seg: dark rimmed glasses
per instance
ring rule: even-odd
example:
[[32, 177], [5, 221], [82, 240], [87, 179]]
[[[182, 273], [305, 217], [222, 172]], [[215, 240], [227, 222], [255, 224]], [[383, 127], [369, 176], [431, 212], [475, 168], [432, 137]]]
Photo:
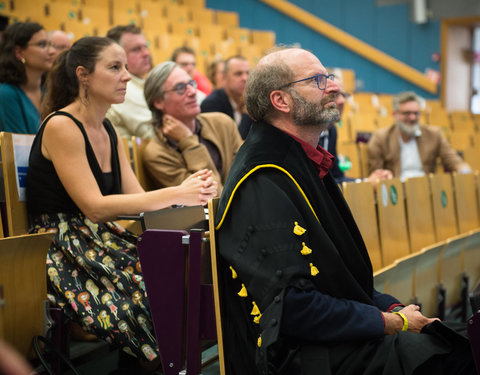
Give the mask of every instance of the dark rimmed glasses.
[[195, 90], [197, 87], [197, 83], [195, 80], [191, 80], [186, 83], [179, 83], [176, 85], [175, 85], [173, 89], [168, 90], [164, 90], [163, 93], [175, 91], [179, 96], [184, 95], [186, 91], [188, 86], [190, 86], [194, 88]]
[[323, 90], [325, 90], [327, 85], [327, 80], [331, 80], [332, 82], [335, 78], [335, 74], [324, 75], [326, 74], [319, 74], [314, 76], [313, 76], [302, 79], [296, 81], [290, 82], [279, 87], [278, 90], [293, 84], [296, 83], [313, 79], [316, 81], [318, 89]]

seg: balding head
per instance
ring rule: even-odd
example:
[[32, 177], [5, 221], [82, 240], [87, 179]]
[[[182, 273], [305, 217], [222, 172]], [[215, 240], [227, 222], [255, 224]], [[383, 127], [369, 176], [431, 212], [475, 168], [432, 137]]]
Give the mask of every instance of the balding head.
[[294, 80], [303, 78], [308, 76], [306, 72], [314, 71], [316, 72], [320, 69], [326, 70], [315, 55], [308, 51], [298, 48], [284, 48], [276, 50], [260, 59], [256, 67], [251, 73], [248, 80], [245, 95], [245, 101], [248, 113], [254, 120], [259, 121], [271, 122], [275, 116], [276, 110], [273, 105], [270, 98], [271, 92], [287, 85]]
[[281, 50], [269, 54], [260, 59], [256, 67], [251, 72], [247, 81], [245, 93], [245, 102], [248, 113], [254, 120], [259, 121], [271, 122], [274, 117], [276, 111], [271, 102], [270, 97], [270, 93], [285, 84], [293, 80], [294, 74], [290, 67], [283, 61], [281, 57], [286, 50]]
[[334, 76], [329, 74], [317, 57], [310, 52], [299, 48], [285, 48], [271, 53], [261, 59], [248, 80], [245, 98], [245, 102], [249, 113], [255, 120], [269, 123], [299, 137], [313, 143], [318, 142], [318, 138], [316, 133], [325, 129], [340, 118], [335, 101], [339, 88], [334, 80]]
[[49, 33], [49, 38], [52, 43], [55, 50], [55, 57], [59, 55], [62, 52], [71, 48], [71, 40], [67, 33], [64, 33], [66, 32], [60, 30], [56, 30]]

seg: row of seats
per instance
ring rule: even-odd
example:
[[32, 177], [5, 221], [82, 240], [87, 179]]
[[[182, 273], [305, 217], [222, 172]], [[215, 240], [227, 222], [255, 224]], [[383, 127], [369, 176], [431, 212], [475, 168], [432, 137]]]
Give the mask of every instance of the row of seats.
[[[0, 237], [24, 235], [28, 232], [28, 218], [25, 199], [25, 183], [30, 149], [34, 139], [34, 135], [15, 134], [6, 132], [0, 132], [0, 141], [1, 163], [3, 181], [4, 199], [2, 205], [2, 212], [3, 226], [0, 219]], [[144, 189], [151, 190], [153, 185], [149, 180], [143, 166], [142, 154], [149, 140], [133, 136], [131, 140], [122, 137], [122, 144], [139, 181]]]
[[[443, 117], [423, 114], [420, 120], [420, 124], [428, 124], [441, 127], [446, 135], [456, 133], [478, 133], [480, 128], [480, 118], [469, 113], [462, 114], [454, 117], [453, 112], [449, 114], [446, 113]], [[393, 125], [394, 119], [392, 113], [384, 114], [376, 112], [362, 111], [356, 112], [345, 110], [344, 121], [347, 121], [351, 129], [351, 134], [346, 134], [346, 139], [353, 139], [358, 131], [370, 132], [383, 127]]]
[[459, 319], [464, 321], [470, 313], [467, 297], [480, 279], [480, 230], [476, 229], [460, 235], [452, 237], [433, 245], [428, 246], [417, 252], [399, 259], [390, 265], [377, 271], [374, 275], [374, 283], [377, 290], [394, 295], [404, 304], [414, 303], [421, 305], [424, 315], [444, 319], [447, 315], [451, 319]]
[[373, 266], [375, 271], [392, 264], [398, 259], [418, 251], [425, 247], [480, 227], [479, 210], [479, 174], [436, 174], [432, 175], [407, 179], [403, 184], [398, 178], [389, 180], [379, 181], [374, 192], [369, 182], [351, 183], [343, 183], [343, 189], [345, 198], [348, 203], [369, 251]]
[[49, 0], [38, 1], [12, 1], [0, 0], [4, 4], [0, 8], [0, 12], [10, 16], [15, 20], [33, 20], [39, 22], [48, 30], [61, 29], [71, 34], [73, 40], [92, 35], [105, 35], [109, 29], [115, 25], [128, 24], [135, 24], [141, 27], [147, 39], [155, 63], [159, 63], [168, 59], [175, 48], [187, 45], [196, 51], [198, 69], [205, 74], [207, 64], [217, 58], [225, 58], [239, 54], [244, 55], [254, 66], [265, 50], [275, 45], [275, 35], [272, 31], [252, 30], [239, 27], [238, 13], [205, 8], [205, 1], [185, 1], [181, 4], [171, 1], [132, 1], [106, 0], [94, 2]]
[[[405, 232], [399, 236], [405, 252], [400, 252], [394, 256], [384, 255], [382, 260], [372, 253], [372, 259], [380, 259], [374, 262], [376, 269], [389, 264], [397, 258], [447, 237], [463, 233], [479, 226], [478, 207], [479, 176], [474, 174], [462, 175], [437, 174], [432, 176], [409, 179], [402, 184], [398, 178], [378, 183], [376, 194], [378, 200], [384, 204], [378, 204], [378, 220], [385, 218], [401, 222], [401, 218], [407, 218], [412, 227], [408, 236]], [[0, 138], [5, 195], [7, 230], [8, 236], [25, 234], [28, 230], [25, 201], [19, 194], [17, 184], [24, 188], [29, 151], [34, 135], [20, 135], [2, 132]], [[364, 215], [368, 212], [373, 212], [376, 224], [375, 195], [370, 183], [364, 182], [355, 184], [345, 184], [344, 189], [345, 196], [355, 214]], [[131, 140], [122, 139], [128, 157], [139, 181], [146, 190], [151, 190], [152, 184], [144, 170], [142, 159], [142, 153], [149, 141], [133, 136]], [[415, 237], [415, 229], [419, 225], [412, 222], [416, 218], [425, 218], [426, 222], [435, 223], [435, 227], [428, 231], [422, 228], [421, 232], [432, 233], [437, 235], [417, 244]], [[392, 200], [391, 195], [395, 190], [399, 204], [389, 204]], [[391, 231], [380, 226], [380, 239]], [[367, 222], [364, 217], [358, 216], [356, 222], [363, 223]], [[378, 238], [377, 234], [368, 235], [364, 233], [365, 238]], [[417, 207], [423, 207], [417, 214], [412, 211]], [[404, 196], [406, 198], [407, 212], [405, 212]], [[406, 223], [395, 227], [408, 227]], [[405, 240], [410, 237], [410, 242], [405, 245]], [[387, 247], [386, 239], [381, 240]], [[377, 224], [367, 227], [377, 228]], [[379, 246], [368, 246], [373, 249]], [[360, 202], [362, 207], [356, 207]], [[434, 215], [426, 217], [427, 213]]]
[[[255, 30], [239, 27], [238, 13], [226, 11], [207, 9], [204, 0], [156, 0], [138, 1], [102, 0], [98, 1], [84, 0], [79, 1], [63, 0], [22, 1], [18, 0], [0, 0], [0, 14], [8, 15], [15, 21], [32, 20], [40, 22], [47, 30], [61, 29], [71, 34], [73, 41], [85, 36], [104, 35], [113, 25], [133, 23], [141, 27], [149, 44], [154, 63], [156, 64], [169, 59], [174, 49], [180, 46], [188, 46], [196, 51], [197, 67], [204, 74], [209, 63], [216, 59], [239, 55], [245, 56], [254, 67], [266, 50], [275, 45], [275, 33], [271, 31]], [[341, 78], [347, 91], [352, 93], [355, 89], [355, 73], [350, 69], [330, 68], [332, 72]]]
[[[344, 140], [338, 141], [337, 150], [340, 161], [350, 162], [350, 168], [344, 172], [348, 177], [355, 178], [364, 178], [368, 177], [370, 173], [368, 163], [368, 146], [366, 142], [371, 133], [362, 133], [358, 135], [359, 141], [346, 141]], [[462, 157], [471, 167], [473, 171], [480, 170], [480, 133], [470, 134], [454, 133], [447, 137], [447, 139], [455, 150], [460, 153]], [[346, 126], [344, 122], [340, 127], [337, 123], [338, 135], [343, 131], [342, 128]], [[437, 171], [442, 171], [443, 167], [439, 158], [437, 165]]]
[[[370, 184], [366, 182], [344, 184], [343, 189], [345, 197], [350, 206], [368, 248], [375, 272], [386, 266], [392, 267], [396, 260], [417, 252], [424, 248], [480, 227], [479, 208], [480, 177], [476, 175], [461, 175], [439, 174], [435, 175], [409, 179], [403, 184], [397, 178], [379, 183], [375, 192]], [[138, 179], [144, 188], [148, 189], [152, 186], [144, 169], [142, 161], [142, 153], [149, 140], [133, 137], [131, 141], [131, 149], [127, 149], [131, 156], [132, 164]], [[128, 140], [123, 143], [128, 147]]]
[[[394, 123], [392, 103], [392, 95], [386, 94], [379, 95], [368, 93], [356, 93], [349, 97], [345, 105], [343, 120], [345, 124], [345, 128], [342, 134], [339, 134], [340, 140], [349, 141], [355, 140], [358, 132], [371, 132], [383, 127], [389, 126]], [[468, 111], [447, 111], [435, 100], [426, 101], [425, 108], [420, 119], [420, 123], [434, 125], [441, 127], [447, 137], [456, 134], [468, 134], [470, 135], [480, 133], [480, 115], [475, 115]], [[366, 105], [361, 98], [369, 98]]]
[[[151, 304], [151, 311], [164, 364], [164, 374], [175, 374], [185, 366], [185, 355], [187, 371], [195, 369], [198, 374], [199, 362], [194, 360], [200, 353], [201, 339], [215, 340], [213, 306], [216, 310], [217, 334], [219, 341], [220, 369], [223, 369], [222, 340], [220, 301], [214, 292], [216, 285], [216, 247], [211, 248], [213, 280], [213, 291], [209, 281], [205, 284], [203, 272], [210, 273], [210, 266], [200, 267], [206, 263], [202, 258], [208, 255], [209, 237], [211, 245], [214, 231], [204, 236], [199, 232], [190, 233], [179, 231], [149, 229], [142, 235], [138, 250], [144, 269], [144, 276], [149, 296], [156, 302]], [[376, 272], [374, 280], [377, 289], [395, 295], [405, 304], [412, 302], [421, 304], [423, 313], [428, 316], [440, 316], [441, 306], [454, 306], [465, 289], [470, 290], [468, 280], [471, 286], [480, 275], [479, 253], [480, 249], [480, 229], [453, 237], [398, 260], [390, 266]], [[29, 345], [28, 335], [32, 332], [41, 333], [41, 317], [32, 318], [32, 311], [38, 311], [40, 301], [29, 298], [32, 308], [28, 309], [30, 325], [25, 326], [21, 313], [26, 301], [15, 301], [10, 293], [5, 293], [9, 307], [16, 306], [16, 310], [9, 309], [4, 317], [0, 316], [0, 333], [6, 338], [15, 337], [14, 345], [23, 345], [22, 352], [28, 351]], [[24, 255], [21, 250], [29, 249], [36, 254], [42, 265], [49, 240], [48, 235], [34, 235], [1, 240], [0, 245], [9, 245], [9, 251], [2, 252], [2, 265], [7, 268], [1, 275], [9, 274], [8, 269], [13, 272], [12, 264], [21, 265], [24, 272], [31, 270], [22, 262], [18, 262]], [[209, 217], [213, 221], [216, 201], [209, 202]], [[11, 293], [15, 286], [7, 283], [8, 279], [0, 278], [0, 282]], [[165, 268], [166, 272], [159, 272], [158, 265]], [[40, 287], [35, 295], [43, 295]], [[175, 279], [165, 276], [175, 274]], [[17, 342], [21, 336], [24, 342]]]
[[[373, 124], [378, 127], [382, 127], [385, 122], [389, 125], [388, 119], [392, 120], [393, 104], [393, 94], [378, 94], [366, 92], [355, 92], [346, 90], [353, 95], [350, 95], [345, 106], [345, 112], [351, 114], [361, 113], [366, 115], [374, 116], [375, 120]], [[432, 99], [427, 99], [425, 102], [421, 120], [422, 123], [428, 123], [448, 128], [452, 130], [477, 130], [480, 126], [480, 115], [473, 115], [470, 111], [458, 110], [447, 111], [442, 105], [440, 100]]]
[[[175, 374], [185, 366], [185, 356], [187, 371], [195, 369], [194, 373], [198, 373], [199, 362], [194, 360], [200, 353], [201, 339], [215, 340], [213, 307], [216, 313], [217, 335], [219, 339], [220, 373], [224, 373], [223, 365], [221, 317], [216, 271], [216, 251], [214, 245], [214, 230], [204, 236], [201, 232], [192, 233], [149, 229], [142, 236], [138, 251], [143, 264], [153, 266], [144, 268], [144, 276], [149, 296], [156, 302], [151, 304], [151, 311], [164, 364], [164, 374]], [[476, 229], [466, 234], [454, 237], [397, 261], [392, 265], [376, 272], [374, 280], [377, 289], [395, 295], [405, 304], [412, 302], [421, 303], [424, 315], [437, 316], [441, 306], [453, 306], [460, 298], [461, 292], [466, 286], [469, 291], [467, 275], [473, 282], [479, 275], [480, 230]], [[44, 273], [35, 276], [33, 264], [37, 263], [37, 271], [43, 263], [46, 250], [52, 235], [44, 234], [18, 237], [0, 240], [2, 267], [0, 283], [5, 289], [4, 299], [9, 303], [4, 315], [0, 314], [0, 337], [6, 338], [24, 353], [29, 353], [31, 334], [42, 334], [43, 310], [38, 308], [42, 302], [40, 297], [44, 294]], [[16, 276], [22, 275], [22, 287], [35, 285], [36, 278], [36, 293], [30, 294], [28, 299], [15, 299]], [[205, 264], [203, 257], [208, 257], [209, 237], [211, 246], [213, 286], [203, 280], [202, 272], [210, 273], [210, 266], [200, 267]], [[163, 280], [170, 272], [159, 272], [158, 264], [177, 275], [176, 279]], [[209, 215], [212, 223], [218, 200], [209, 202]], [[27, 312], [30, 323], [26, 326], [23, 313]], [[31, 276], [25, 281], [24, 274]], [[177, 313], [186, 310], [188, 314]], [[28, 262], [20, 261], [27, 258]]]
[[[0, 12], [10, 16], [15, 20], [31, 20], [38, 21], [48, 30], [61, 29], [71, 34], [73, 41], [85, 36], [104, 35], [114, 25], [133, 23], [141, 27], [146, 37], [155, 64], [169, 59], [174, 49], [180, 46], [190, 46], [196, 53], [197, 69], [205, 74], [209, 63], [216, 59], [224, 59], [236, 55], [245, 56], [254, 67], [266, 50], [275, 45], [275, 33], [271, 31], [255, 30], [239, 27], [238, 13], [226, 11], [207, 9], [203, 0], [193, 0], [173, 1], [169, 0], [137, 1], [103, 0], [93, 2], [86, 0], [78, 1], [48, 0], [38, 1], [0, 0]], [[354, 90], [355, 76], [353, 70], [333, 68], [333, 72], [342, 77], [346, 88], [350, 91]]]
[[[341, 122], [337, 124], [337, 144], [338, 154], [352, 162], [352, 168], [345, 173], [352, 178], [365, 177], [369, 175], [367, 150], [366, 145], [360, 142], [367, 142], [373, 132], [383, 127], [391, 126], [395, 121], [391, 112], [376, 110], [368, 110], [354, 109], [356, 104], [349, 98]], [[447, 112], [443, 110], [444, 115], [433, 116], [433, 112], [427, 113], [427, 108], [422, 115], [420, 123], [440, 126], [447, 140], [452, 146], [474, 170], [480, 170], [480, 116], [467, 111], [457, 111]], [[391, 102], [391, 95], [375, 95], [364, 93], [355, 95], [355, 97], [376, 97], [376, 104]], [[433, 106], [438, 106], [440, 102], [429, 101], [426, 107]], [[445, 121], [437, 121], [440, 116], [444, 116]]]
[[[187, 372], [199, 373], [200, 368], [197, 360], [201, 340], [215, 338], [212, 328], [215, 321], [218, 347], [219, 371], [221, 375], [225, 374], [222, 320], [222, 303], [219, 291], [217, 265], [217, 253], [214, 222], [219, 200], [215, 198], [208, 203], [209, 232], [186, 231], [147, 229], [142, 235], [138, 247], [140, 259], [146, 266], [143, 270], [149, 296], [153, 297], [155, 304], [151, 309], [161, 355], [169, 365], [164, 364], [165, 375], [177, 374], [185, 365]], [[480, 276], [480, 228], [467, 233], [444, 240], [401, 259], [375, 273], [374, 280], [376, 289], [397, 296], [403, 304], [415, 303], [420, 304], [423, 313], [428, 316], [444, 317], [447, 311], [446, 307], [451, 307], [460, 302], [462, 306], [461, 317], [463, 322], [470, 312], [466, 305], [466, 297]], [[175, 280], [165, 278], [165, 274], [174, 270]], [[478, 342], [471, 336], [473, 350], [478, 351]], [[158, 263], [165, 271], [159, 273]], [[157, 244], [168, 244], [168, 249]], [[188, 313], [180, 314], [171, 314], [181, 311]]]
[[[479, 254], [480, 250], [479, 217], [479, 179], [478, 175], [457, 175], [439, 174], [426, 177], [410, 179], [402, 183], [397, 179], [380, 183], [374, 193], [369, 182], [354, 184], [344, 184], [344, 193], [367, 245], [375, 271], [375, 285], [378, 290], [397, 296], [403, 303], [420, 303], [425, 315], [444, 317], [448, 308], [462, 302], [462, 318], [465, 318], [467, 302], [464, 296], [480, 278]], [[370, 132], [393, 123], [391, 95], [374, 95], [363, 93], [353, 95], [355, 101], [346, 108], [343, 122], [338, 128], [339, 139], [338, 152], [352, 161], [352, 169], [346, 173], [352, 177], [368, 177], [368, 156], [366, 143], [355, 143], [358, 133]], [[480, 166], [480, 139], [478, 131], [480, 127], [480, 118], [468, 112], [446, 112], [437, 101], [427, 101], [421, 122], [440, 125], [452, 146], [463, 154], [464, 159], [478, 172]]]
[[[438, 303], [432, 294], [440, 277], [445, 285], [451, 284], [456, 286], [448, 288], [453, 302], [460, 287], [457, 281], [462, 280], [459, 269], [471, 276], [472, 282], [480, 277], [478, 257], [479, 241], [478, 206], [471, 203], [477, 201], [475, 186], [478, 181], [478, 176], [468, 175], [438, 175], [407, 180], [404, 187], [398, 180], [385, 181], [377, 187], [376, 195], [378, 204], [375, 209], [375, 194], [369, 183], [344, 184], [344, 193], [371, 253], [376, 272], [375, 282], [379, 290], [397, 294], [405, 304], [414, 296], [425, 306], [425, 312], [436, 311]], [[33, 136], [19, 136], [1, 132], [0, 136], [5, 182], [12, 181], [16, 185], [15, 171], [19, 169], [12, 161], [19, 157], [22, 150], [28, 152], [27, 139], [33, 139]], [[127, 140], [123, 141], [131, 155], [138, 177], [141, 152], [144, 142], [139, 138], [133, 139], [131, 152]], [[426, 270], [430, 264], [443, 264], [441, 276]], [[145, 275], [146, 289], [155, 290], [160, 287], [155, 280], [151, 280]], [[390, 249], [375, 253], [373, 241], [375, 238], [381, 249]], [[10, 192], [10, 197], [19, 197], [15, 185], [14, 190]], [[160, 339], [164, 344], [173, 348], [173, 342]], [[435, 284], [425, 279], [435, 274]], [[425, 194], [425, 186], [430, 181], [431, 190]], [[169, 324], [172, 328], [172, 314], [167, 314]], [[432, 210], [433, 219], [424, 214]], [[154, 247], [160, 243], [155, 240], [149, 244]], [[196, 324], [204, 324], [196, 316]], [[8, 325], [15, 316], [9, 315]], [[176, 362], [175, 366], [184, 366], [181, 362]], [[180, 235], [180, 246], [185, 243]], [[186, 278], [182, 277], [180, 281], [184, 285]], [[434, 228], [428, 228], [432, 223], [436, 223]], [[456, 272], [450, 277], [446, 272]], [[438, 244], [430, 247], [426, 247], [434, 242]], [[376, 228], [380, 228], [377, 234], [373, 233]], [[205, 298], [205, 293], [201, 292], [201, 298]], [[146, 240], [141, 246], [149, 245]], [[458, 233], [465, 233], [461, 236], [454, 236]], [[405, 264], [410, 267], [407, 273]], [[404, 292], [398, 294], [397, 288]], [[2, 325], [0, 316], [0, 335]], [[432, 233], [434, 237], [425, 237]], [[0, 285], [5, 282], [0, 278]], [[38, 291], [39, 297], [44, 292]], [[10, 294], [7, 299], [12, 302]], [[375, 214], [378, 209], [378, 220]], [[15, 327], [20, 324], [16, 320]], [[139, 249], [140, 257], [143, 250]], [[5, 173], [9, 168], [11, 173]], [[454, 223], [448, 220], [454, 218]], [[430, 201], [432, 206], [426, 205]], [[385, 264], [390, 266], [381, 268]], [[207, 315], [211, 316], [211, 309]], [[197, 343], [201, 339], [197, 336]], [[210, 217], [214, 216], [211, 210]], [[185, 324], [183, 320], [179, 324]]]

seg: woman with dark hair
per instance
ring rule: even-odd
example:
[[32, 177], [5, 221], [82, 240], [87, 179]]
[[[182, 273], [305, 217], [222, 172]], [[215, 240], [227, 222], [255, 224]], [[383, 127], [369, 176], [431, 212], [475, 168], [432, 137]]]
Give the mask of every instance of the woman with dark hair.
[[[126, 66], [126, 56], [123, 48], [111, 39], [100, 37], [85, 37], [76, 42], [71, 49], [59, 55], [46, 80], [46, 96], [43, 109], [45, 117], [32, 146], [27, 177], [27, 208], [32, 221], [31, 232], [54, 231], [56, 235], [47, 257], [49, 296], [54, 303], [63, 307], [66, 313], [87, 330], [145, 361], [152, 361], [158, 354], [157, 344], [137, 321], [138, 314], [149, 315], [140, 265], [136, 250], [136, 236], [110, 221], [121, 215], [130, 215], [163, 208], [174, 204], [193, 205], [205, 204], [208, 199], [216, 195], [216, 184], [213, 180], [211, 171], [201, 170], [177, 186], [145, 192], [136, 179], [115, 129], [105, 116], [110, 105], [124, 101], [126, 83], [131, 79]], [[148, 350], [148, 358], [140, 348], [150, 346], [155, 354]], [[151, 328], [151, 321], [146, 321], [146, 326]]]
[[54, 60], [55, 51], [50, 42], [47, 33], [40, 24], [28, 22], [18, 22], [7, 27], [3, 34], [2, 42], [0, 46], [0, 131], [27, 134], [35, 134], [40, 124], [40, 116], [39, 112], [42, 93], [42, 77], [51, 67]]

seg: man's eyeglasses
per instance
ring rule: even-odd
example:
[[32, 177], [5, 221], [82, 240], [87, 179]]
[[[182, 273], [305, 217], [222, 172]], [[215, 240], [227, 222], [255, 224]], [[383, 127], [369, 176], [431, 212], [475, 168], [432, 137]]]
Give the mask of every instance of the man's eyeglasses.
[[319, 74], [314, 76], [313, 76], [295, 81], [288, 83], [283, 85], [278, 88], [279, 90], [283, 88], [293, 84], [296, 83], [313, 79], [316, 81], [318, 89], [323, 90], [325, 90], [327, 85], [327, 80], [330, 80], [329, 79], [333, 81], [335, 79], [335, 75], [333, 74], [326, 75], [324, 74]]
[[417, 111], [399, 111], [399, 114], [403, 115], [401, 116], [411, 117], [409, 116], [414, 115], [415, 117], [419, 117], [421, 114], [421, 112]]
[[190, 80], [189, 82], [185, 83], [179, 83], [172, 89], [168, 90], [164, 90], [163, 93], [174, 91], [176, 91], [177, 94], [181, 96], [181, 95], [185, 94], [186, 90], [187, 90], [187, 86], [190, 86], [195, 89], [197, 88], [197, 82], [194, 80]]

